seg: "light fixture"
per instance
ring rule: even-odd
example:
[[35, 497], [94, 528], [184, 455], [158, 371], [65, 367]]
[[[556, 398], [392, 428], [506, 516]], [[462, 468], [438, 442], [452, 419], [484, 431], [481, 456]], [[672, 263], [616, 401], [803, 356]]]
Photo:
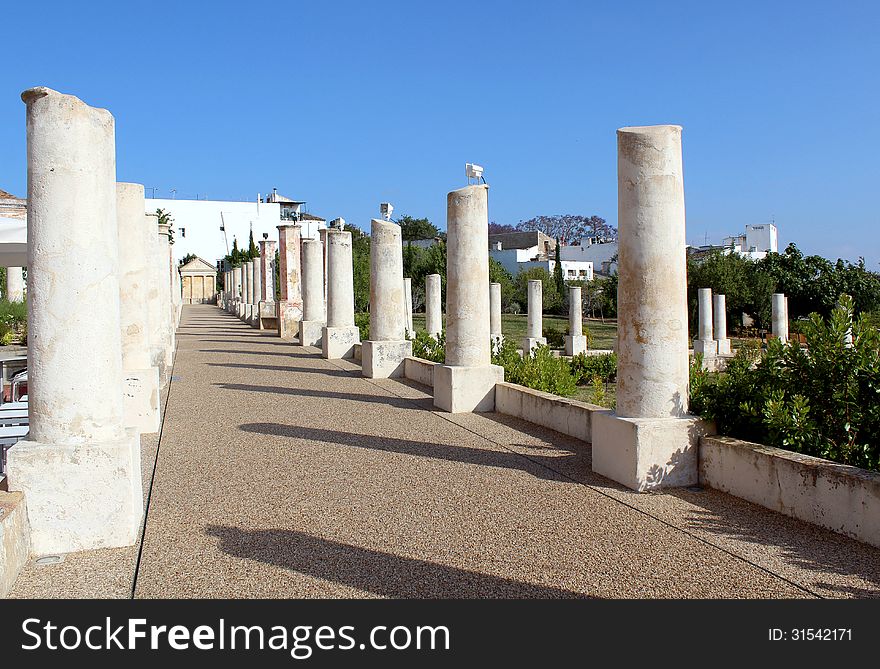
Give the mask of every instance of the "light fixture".
[[329, 224], [329, 227], [334, 229], [343, 230], [345, 223], [345, 219], [339, 216], [338, 218], [331, 220]]
[[384, 202], [379, 205], [380, 214], [385, 221], [391, 221], [392, 211], [393, 213], [394, 208], [392, 204], [387, 202]]
[[484, 185], [486, 182], [483, 176], [484, 168], [480, 165], [470, 163], [466, 163], [466, 179], [469, 186], [472, 178], [478, 185], [481, 181]]

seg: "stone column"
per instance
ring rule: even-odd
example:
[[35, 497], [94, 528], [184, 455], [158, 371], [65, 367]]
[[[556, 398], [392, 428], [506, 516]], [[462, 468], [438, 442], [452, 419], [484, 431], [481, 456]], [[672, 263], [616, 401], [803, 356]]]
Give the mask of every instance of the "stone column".
[[494, 346], [500, 346], [503, 340], [501, 312], [502, 299], [500, 283], [490, 283], [490, 340]]
[[442, 289], [441, 276], [438, 274], [431, 274], [426, 276], [425, 305], [426, 330], [430, 335], [436, 339], [442, 332], [443, 327], [442, 322]]
[[151, 357], [153, 366], [158, 367], [160, 374], [160, 381], [164, 386], [169, 368], [166, 365], [167, 350], [169, 346], [168, 335], [163, 316], [165, 307], [162, 297], [163, 293], [160, 289], [164, 266], [159, 236], [158, 215], [154, 213], [144, 214], [144, 225], [147, 230], [147, 243], [149, 280], [147, 294], [147, 304], [149, 335], [152, 351]]
[[253, 278], [253, 261], [248, 261], [243, 263], [242, 280], [242, 303], [239, 316], [243, 320], [247, 322], [250, 318], [250, 308], [252, 296], [252, 290], [251, 286]]
[[619, 248], [617, 413], [593, 413], [593, 470], [635, 490], [697, 484], [697, 441], [706, 424], [687, 416], [689, 378], [687, 290], [685, 244], [685, 215], [680, 126], [651, 126], [618, 129], [618, 204]]
[[275, 297], [276, 292], [275, 281], [275, 264], [276, 244], [275, 240], [261, 240], [260, 244], [261, 256], [261, 281], [260, 298], [257, 312], [256, 325], [261, 330], [271, 326], [276, 316]]
[[262, 264], [262, 259], [259, 256], [252, 261], [252, 272], [250, 284], [251, 295], [250, 310], [250, 317], [249, 322], [255, 327], [259, 328], [259, 317], [260, 299], [262, 291], [262, 281], [263, 277]]
[[546, 338], [542, 336], [542, 312], [543, 308], [542, 295], [542, 284], [541, 280], [529, 280], [527, 290], [528, 309], [526, 337], [522, 341], [522, 350], [524, 355], [530, 355], [538, 345], [546, 345]]
[[159, 260], [159, 286], [162, 311], [161, 319], [167, 345], [165, 349], [165, 366], [167, 371], [172, 368], [176, 349], [176, 327], [174, 321], [174, 306], [172, 302], [172, 286], [170, 270], [171, 247], [170, 240], [170, 224], [158, 224]]
[[495, 406], [495, 384], [503, 380], [503, 368], [491, 364], [489, 299], [488, 248], [488, 185], [473, 185], [449, 193], [447, 197], [447, 317], [446, 362], [434, 368], [434, 406], [450, 412], [493, 411]]
[[693, 344], [693, 349], [695, 354], [701, 353], [706, 357], [715, 357], [717, 354], [717, 343], [714, 338], [712, 330], [713, 322], [712, 297], [712, 290], [709, 288], [702, 288], [698, 290], [698, 338], [694, 339]]
[[403, 309], [406, 334], [408, 339], [412, 339], [415, 337], [415, 333], [413, 325], [413, 312], [412, 289], [412, 285], [411, 278], [404, 278], [403, 281], [404, 308]]
[[303, 308], [301, 274], [300, 253], [301, 225], [277, 225], [279, 233], [279, 265], [280, 299], [276, 306], [276, 316], [278, 323], [279, 336], [284, 340], [290, 341], [296, 337], [299, 331], [299, 323], [303, 318]]
[[175, 330], [179, 326], [182, 310], [182, 281], [178, 266], [172, 256], [171, 260], [172, 282], [173, 287], [172, 294], [172, 300], [174, 307], [174, 326]]
[[412, 342], [406, 340], [404, 310], [405, 296], [403, 274], [401, 231], [399, 224], [374, 218], [371, 223], [370, 268], [370, 339], [362, 343], [362, 368], [364, 377], [381, 378], [398, 377], [403, 375], [405, 358], [412, 355]]
[[24, 285], [23, 272], [21, 267], [6, 267], [6, 287], [5, 296], [8, 301], [24, 301]]
[[239, 266], [232, 269], [233, 277], [233, 297], [230, 306], [230, 312], [237, 315], [239, 312], [239, 306], [241, 301], [243, 285], [243, 266]]
[[325, 323], [324, 288], [324, 264], [323, 245], [320, 240], [312, 239], [303, 239], [301, 247], [303, 319], [300, 323], [299, 345], [318, 347], [322, 346], [322, 336]]
[[716, 294], [714, 297], [714, 307], [713, 311], [714, 321], [714, 334], [719, 355], [727, 355], [731, 354], [731, 344], [730, 340], [727, 336], [726, 321], [726, 296], [722, 294]]
[[569, 334], [565, 338], [565, 354], [568, 356], [574, 356], [587, 351], [587, 337], [583, 335], [581, 287], [577, 286], [569, 286]]
[[322, 302], [324, 310], [324, 314], [322, 319], [326, 324], [327, 316], [326, 310], [328, 305], [328, 255], [327, 240], [328, 228], [318, 230], [319, 238], [322, 244], [323, 279], [323, 295]]
[[322, 356], [326, 359], [337, 359], [353, 357], [355, 344], [360, 342], [359, 329], [354, 322], [354, 300], [351, 232], [335, 230], [328, 230], [326, 237], [327, 243], [327, 323], [322, 332]]
[[118, 236], [121, 336], [125, 425], [143, 433], [157, 433], [160, 425], [159, 397], [160, 383], [159, 369], [154, 364], [149, 317], [149, 291], [152, 279], [150, 268], [150, 248], [155, 231], [144, 215], [144, 188], [141, 184], [116, 183], [116, 201]]
[[107, 110], [89, 107], [77, 98], [42, 87], [22, 93], [27, 110], [28, 209], [29, 327], [29, 435], [8, 452], [8, 487], [26, 494], [32, 554], [37, 555], [127, 546], [135, 544], [143, 512], [140, 440], [136, 431], [124, 427], [123, 386], [116, 197], [114, 119]]
[[772, 334], [785, 343], [789, 340], [789, 329], [787, 313], [787, 299], [785, 295], [781, 293], [774, 293], [772, 296]]

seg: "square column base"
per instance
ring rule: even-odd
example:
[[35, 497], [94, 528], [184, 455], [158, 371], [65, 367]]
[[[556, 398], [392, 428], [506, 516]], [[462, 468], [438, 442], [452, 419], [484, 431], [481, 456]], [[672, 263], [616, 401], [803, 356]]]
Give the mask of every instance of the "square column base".
[[716, 340], [717, 348], [718, 355], [730, 355], [732, 351], [731, 348], [731, 342], [729, 338], [724, 339]]
[[695, 354], [702, 353], [706, 357], [715, 357], [718, 353], [718, 348], [716, 340], [693, 340], [693, 349]]
[[475, 367], [436, 365], [434, 369], [434, 406], [451, 413], [490, 412], [495, 410], [495, 384], [504, 382], [504, 368], [497, 365], [490, 365]]
[[258, 326], [260, 330], [271, 329], [277, 329], [276, 303], [273, 301], [261, 301], [259, 304], [258, 315]]
[[352, 358], [354, 354], [354, 345], [360, 342], [360, 329], [356, 326], [331, 327], [325, 326], [322, 330], [322, 338], [321, 343], [323, 359], [337, 359]]
[[239, 302], [237, 306], [237, 314], [240, 319], [244, 320], [245, 316], [246, 304]]
[[123, 370], [123, 397], [124, 423], [126, 427], [134, 428], [141, 434], [158, 433], [160, 426], [160, 410], [159, 405], [160, 383], [160, 375], [158, 367], [152, 367], [148, 369], [134, 370]]
[[25, 495], [31, 532], [31, 550], [33, 555], [41, 555], [130, 546], [136, 544], [144, 509], [142, 482], [140, 436], [133, 430], [127, 428], [125, 437], [116, 441], [70, 445], [21, 441], [8, 451], [8, 479], [10, 491], [23, 491]]
[[522, 339], [521, 347], [524, 354], [530, 354], [540, 345], [547, 345], [547, 341], [545, 337], [532, 338], [530, 337], [526, 337]]
[[299, 325], [299, 344], [305, 346], [322, 347], [324, 321], [301, 321]]
[[280, 338], [286, 341], [292, 341], [299, 334], [299, 324], [302, 319], [302, 305], [289, 301], [281, 301], [276, 303], [276, 317], [278, 324], [278, 329]]
[[363, 342], [361, 350], [362, 370], [363, 376], [369, 378], [392, 378], [404, 376], [404, 366], [405, 358], [412, 355], [412, 342], [407, 340], [403, 341], [372, 341], [368, 340]]
[[587, 351], [587, 338], [583, 335], [565, 335], [565, 356], [574, 356]]
[[712, 432], [712, 422], [696, 417], [668, 418], [624, 418], [610, 412], [594, 412], [592, 420], [592, 467], [593, 471], [639, 492], [669, 487], [679, 487], [695, 485], [699, 483], [698, 462], [699, 438]]

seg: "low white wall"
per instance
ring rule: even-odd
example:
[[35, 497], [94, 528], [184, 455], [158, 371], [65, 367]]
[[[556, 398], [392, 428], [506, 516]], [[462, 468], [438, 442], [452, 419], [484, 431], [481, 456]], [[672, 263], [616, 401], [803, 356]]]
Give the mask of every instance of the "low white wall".
[[880, 474], [814, 457], [726, 437], [702, 437], [700, 444], [700, 480], [705, 485], [732, 494], [767, 508], [832, 530], [880, 547]]
[[435, 363], [430, 361], [414, 357], [406, 357], [404, 364], [404, 374], [405, 378], [412, 380], [423, 385], [433, 387], [434, 383], [434, 368], [440, 363]]
[[11, 492], [0, 491], [0, 598], [5, 597], [11, 590], [19, 573], [28, 561], [30, 549], [29, 534], [29, 528], [25, 506], [24, 494], [20, 492]]
[[534, 390], [512, 383], [503, 382], [496, 384], [496, 412], [507, 414], [579, 439], [588, 443], [592, 441], [592, 417], [595, 412], [610, 412], [602, 407], [581, 402]]

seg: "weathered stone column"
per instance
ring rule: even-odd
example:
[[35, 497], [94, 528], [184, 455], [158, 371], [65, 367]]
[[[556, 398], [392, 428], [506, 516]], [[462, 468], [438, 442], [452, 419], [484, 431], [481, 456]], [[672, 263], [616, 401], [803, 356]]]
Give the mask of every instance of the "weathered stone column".
[[275, 297], [276, 293], [275, 278], [275, 266], [276, 244], [275, 240], [260, 240], [261, 280], [260, 297], [257, 312], [256, 325], [260, 330], [273, 327], [276, 315]]
[[263, 274], [261, 257], [253, 258], [252, 265], [252, 272], [250, 284], [251, 296], [249, 323], [255, 327], [259, 328], [259, 308], [262, 289], [262, 284]]
[[149, 320], [149, 292], [152, 280], [150, 269], [150, 248], [155, 231], [144, 214], [144, 188], [141, 184], [116, 183], [116, 200], [119, 254], [120, 317], [121, 321], [124, 407], [125, 426], [137, 429], [141, 433], [158, 433], [160, 422], [159, 398], [160, 374], [153, 358], [154, 349], [150, 340], [151, 328]]
[[714, 321], [714, 334], [719, 355], [727, 355], [731, 354], [731, 344], [730, 340], [727, 336], [726, 321], [726, 296], [722, 294], [716, 294], [714, 297], [714, 307], [713, 311]]
[[772, 309], [772, 334], [785, 343], [789, 340], [789, 329], [787, 309], [787, 299], [785, 295], [781, 293], [774, 293], [772, 296], [771, 311]]
[[136, 431], [124, 427], [118, 245], [116, 215], [114, 119], [107, 110], [89, 107], [77, 98], [44, 88], [32, 88], [21, 95], [27, 106], [29, 322], [29, 435], [8, 452], [8, 490], [25, 492], [32, 554], [39, 555], [134, 545], [143, 512], [140, 440]]
[[502, 302], [501, 287], [501, 283], [490, 283], [490, 340], [494, 346], [498, 346], [503, 342], [501, 311]]
[[651, 126], [618, 129], [618, 205], [619, 245], [617, 413], [593, 413], [593, 470], [635, 490], [697, 484], [697, 437], [705, 427], [701, 421], [687, 416], [689, 379], [687, 291], [685, 245], [685, 216], [680, 126]]
[[373, 219], [371, 223], [370, 266], [370, 339], [362, 343], [362, 368], [364, 377], [381, 378], [398, 377], [403, 375], [405, 358], [412, 355], [412, 342], [405, 339], [404, 293], [401, 229], [398, 224], [388, 221]]
[[324, 301], [324, 262], [323, 245], [321, 241], [316, 239], [303, 239], [301, 247], [303, 319], [300, 323], [299, 345], [320, 347], [322, 343], [325, 310]]
[[412, 285], [411, 278], [403, 278], [403, 285], [404, 305], [403, 310], [406, 334], [407, 338], [412, 339], [415, 337], [415, 333], [413, 325], [413, 312], [412, 289]]
[[701, 353], [706, 357], [715, 357], [717, 354], [717, 343], [714, 338], [712, 330], [713, 322], [712, 297], [712, 290], [709, 288], [702, 288], [698, 290], [698, 338], [694, 339], [693, 344], [693, 349], [695, 354]]
[[172, 302], [172, 285], [170, 267], [171, 259], [170, 224], [158, 224], [159, 260], [159, 286], [162, 311], [161, 319], [167, 344], [165, 350], [165, 366], [167, 371], [172, 368], [176, 349], [176, 325], [174, 321], [174, 306]]
[[168, 335], [163, 318], [164, 310], [164, 304], [161, 289], [164, 265], [159, 236], [158, 215], [154, 213], [146, 213], [143, 225], [147, 228], [148, 278], [148, 288], [146, 297], [148, 317], [149, 337], [152, 351], [151, 355], [152, 365], [159, 369], [160, 381], [163, 385], [166, 381], [169, 369], [166, 365], [166, 357], [169, 344]]
[[250, 308], [252, 296], [253, 265], [252, 261], [243, 262], [242, 279], [242, 302], [239, 317], [246, 322], [250, 320]]
[[526, 336], [522, 341], [521, 347], [524, 354], [529, 355], [540, 345], [546, 345], [547, 341], [542, 335], [542, 312], [543, 308], [542, 293], [542, 284], [541, 280], [529, 280], [527, 288], [528, 313], [527, 320], [527, 331]]
[[427, 332], [436, 339], [442, 332], [443, 327], [442, 320], [442, 289], [441, 276], [438, 274], [431, 274], [426, 276], [426, 285], [425, 298], [426, 328]]
[[243, 286], [243, 268], [241, 265], [232, 269], [233, 277], [233, 298], [230, 304], [230, 312], [234, 314], [238, 315], [241, 301]]
[[353, 357], [355, 344], [360, 342], [359, 329], [354, 322], [354, 300], [351, 232], [332, 229], [326, 234], [327, 246], [327, 286], [327, 323], [322, 332], [322, 356], [326, 359], [337, 359]]
[[172, 302], [174, 306], [174, 326], [175, 330], [179, 325], [182, 312], [182, 281], [178, 266], [174, 261], [173, 256], [171, 259], [172, 283]]
[[322, 303], [324, 311], [322, 319], [326, 324], [327, 314], [326, 310], [328, 305], [328, 253], [327, 240], [328, 228], [318, 230], [319, 238], [322, 244], [323, 280], [323, 294]]
[[565, 338], [565, 354], [568, 356], [574, 356], [587, 351], [587, 338], [583, 334], [581, 288], [578, 286], [569, 286], [569, 334]]
[[6, 285], [5, 296], [8, 301], [24, 301], [24, 281], [22, 267], [6, 267]]
[[292, 341], [299, 331], [299, 322], [303, 320], [302, 287], [300, 253], [301, 225], [277, 225], [279, 233], [279, 265], [280, 299], [276, 306], [276, 313], [279, 335], [283, 340]]
[[490, 335], [488, 252], [488, 185], [473, 185], [449, 193], [447, 197], [447, 318], [446, 363], [435, 367], [434, 384], [434, 405], [449, 412], [493, 411], [495, 406], [495, 384], [503, 380], [503, 368], [491, 364]]

